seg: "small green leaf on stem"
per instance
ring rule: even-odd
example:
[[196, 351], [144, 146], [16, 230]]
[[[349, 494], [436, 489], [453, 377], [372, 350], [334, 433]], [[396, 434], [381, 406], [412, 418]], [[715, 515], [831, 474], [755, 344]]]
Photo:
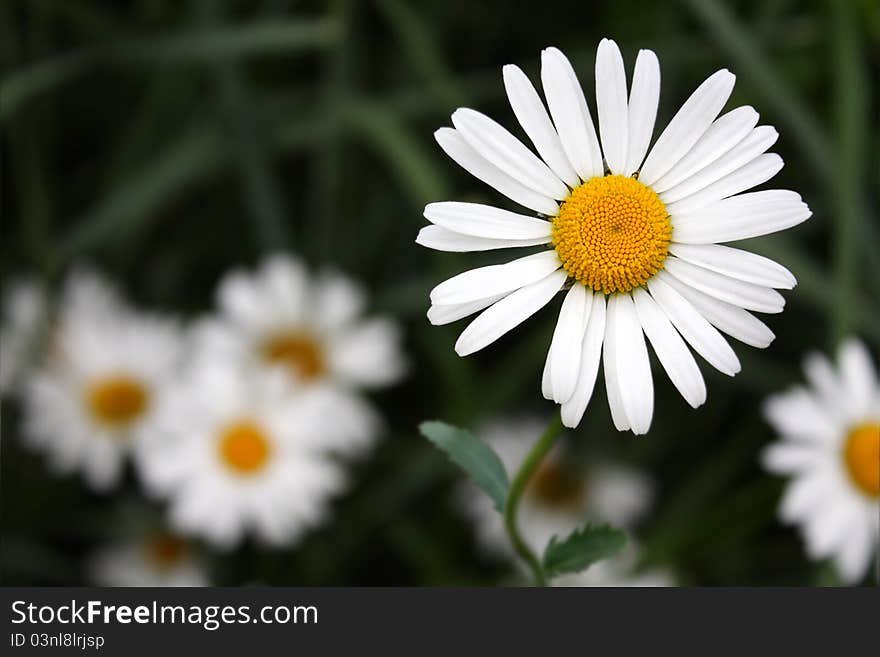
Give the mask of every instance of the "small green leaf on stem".
[[588, 525], [573, 532], [561, 543], [555, 535], [546, 547], [543, 558], [543, 567], [548, 577], [571, 573], [581, 572], [597, 561], [613, 556], [625, 546], [627, 540], [626, 533], [607, 525], [596, 526]]
[[508, 494], [509, 482], [504, 466], [497, 455], [491, 448], [468, 431], [439, 421], [426, 421], [419, 425], [420, 432], [437, 447], [446, 453], [449, 458], [463, 469], [479, 487], [489, 495], [499, 512], [503, 511]]

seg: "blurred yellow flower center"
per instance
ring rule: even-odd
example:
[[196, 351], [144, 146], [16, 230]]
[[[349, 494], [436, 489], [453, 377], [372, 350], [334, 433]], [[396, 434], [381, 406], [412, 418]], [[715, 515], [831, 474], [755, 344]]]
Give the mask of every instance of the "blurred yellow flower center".
[[645, 283], [664, 266], [672, 233], [672, 227], [666, 207], [653, 190], [632, 178], [619, 175], [591, 178], [575, 188], [561, 206], [558, 214], [553, 220], [553, 243], [567, 273], [591, 289], [607, 294], [629, 291]]
[[170, 570], [180, 563], [187, 551], [186, 545], [183, 541], [176, 537], [168, 534], [160, 534], [148, 540], [146, 546], [146, 552], [148, 561], [159, 571], [166, 571]]
[[584, 479], [576, 475], [569, 467], [555, 459], [547, 459], [539, 467], [535, 473], [529, 485], [529, 493], [532, 498], [549, 507], [562, 508], [577, 508], [583, 503], [586, 491]]
[[263, 354], [265, 358], [269, 362], [286, 366], [296, 375], [306, 380], [313, 380], [319, 378], [325, 371], [325, 359], [320, 343], [312, 337], [302, 332], [290, 332], [275, 335], [266, 340], [263, 346]]
[[87, 401], [88, 407], [94, 418], [105, 424], [120, 426], [128, 424], [140, 417], [146, 410], [149, 400], [149, 393], [147, 389], [141, 382], [127, 375], [116, 375], [94, 381], [89, 387], [87, 393]]
[[856, 427], [849, 433], [844, 448], [844, 457], [851, 479], [861, 490], [873, 497], [880, 497], [880, 424], [868, 423]]
[[228, 468], [238, 474], [247, 475], [254, 474], [264, 468], [269, 459], [271, 449], [270, 442], [260, 427], [249, 421], [241, 421], [229, 425], [222, 433], [220, 437], [219, 448], [222, 461]]

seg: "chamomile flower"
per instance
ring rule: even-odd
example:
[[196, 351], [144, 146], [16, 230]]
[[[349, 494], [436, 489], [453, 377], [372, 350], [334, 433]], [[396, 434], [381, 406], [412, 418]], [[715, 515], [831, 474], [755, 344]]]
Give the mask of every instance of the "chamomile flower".
[[22, 279], [14, 282], [4, 290], [2, 327], [0, 327], [0, 394], [7, 394], [22, 376], [34, 349], [36, 341], [46, 314], [46, 300], [39, 285], [33, 279]]
[[209, 582], [205, 568], [188, 544], [178, 537], [165, 533], [159, 533], [151, 536], [123, 541], [102, 548], [92, 555], [88, 565], [88, 574], [93, 585], [116, 587], [196, 587], [207, 586]]
[[345, 487], [346, 476], [336, 457], [360, 450], [365, 436], [353, 433], [351, 427], [335, 423], [337, 406], [346, 402], [332, 386], [311, 386], [294, 390], [295, 382], [279, 370], [247, 370], [224, 363], [202, 363], [190, 369], [170, 391], [158, 424], [162, 429], [140, 444], [135, 460], [147, 490], [170, 501], [170, 525], [181, 534], [201, 536], [220, 548], [233, 548], [248, 532], [272, 546], [289, 545], [328, 517], [330, 499]]
[[404, 370], [404, 360], [400, 348], [400, 331], [394, 323], [384, 318], [362, 319], [366, 300], [363, 290], [349, 279], [332, 272], [312, 277], [299, 260], [288, 256], [277, 255], [266, 258], [254, 273], [235, 271], [228, 274], [220, 283], [217, 296], [219, 311], [217, 316], [203, 322], [199, 329], [197, 350], [212, 359], [218, 356], [251, 365], [280, 368], [304, 384], [332, 383], [348, 390], [386, 386], [399, 380]]
[[675, 576], [670, 570], [663, 568], [638, 569], [639, 549], [635, 544], [629, 543], [620, 554], [593, 564], [587, 569], [579, 573], [564, 575], [553, 580], [553, 585], [563, 587], [672, 587], [677, 585]]
[[542, 247], [536, 252], [504, 264], [467, 270], [432, 289], [428, 318], [434, 324], [446, 324], [482, 311], [461, 334], [454, 348], [463, 357], [482, 349], [541, 309], [562, 291], [565, 296], [547, 358], [542, 385], [544, 396], [560, 404], [565, 426], [577, 427], [589, 402], [602, 359], [609, 404], [616, 429], [647, 433], [653, 416], [653, 384], [645, 335], [673, 384], [693, 408], [705, 402], [706, 386], [688, 345], [715, 368], [732, 377], [741, 365], [722, 332], [755, 347], [766, 347], [774, 337], [770, 329], [749, 312], [779, 313], [785, 304], [776, 288], [792, 288], [796, 281], [787, 269], [768, 259], [721, 243], [764, 235], [797, 225], [812, 214], [797, 193], [780, 189], [742, 193], [771, 179], [783, 166], [779, 155], [764, 152], [778, 139], [772, 126], [757, 126], [758, 112], [744, 105], [719, 116], [733, 89], [735, 76], [726, 70], [717, 71], [696, 89], [650, 148], [659, 99], [660, 69], [654, 52], [640, 50], [629, 90], [622, 56], [615, 42], [603, 38], [596, 56], [596, 129], [588, 103], [569, 61], [556, 47], [543, 50], [541, 76], [547, 107], [524, 73], [515, 66], [504, 66], [504, 82], [513, 111], [538, 155], [495, 121], [472, 109], [458, 109], [452, 116], [453, 128], [442, 128], [434, 134], [442, 149], [463, 168], [537, 217], [476, 203], [446, 202], [428, 204], [424, 215], [433, 225], [421, 229], [416, 242], [441, 251], [479, 251], [517, 247]]
[[765, 405], [765, 416], [782, 438], [764, 451], [764, 465], [769, 471], [792, 477], [778, 510], [783, 522], [800, 525], [809, 555], [812, 559], [832, 558], [844, 582], [853, 583], [863, 579], [878, 548], [880, 528], [880, 383], [868, 352], [861, 342], [850, 339], [840, 349], [836, 368], [825, 356], [814, 352], [805, 359], [804, 367], [808, 384], [770, 398]]
[[164, 386], [175, 377], [182, 346], [179, 328], [172, 320], [138, 313], [127, 307], [112, 287], [93, 272], [79, 271], [72, 275], [61, 296], [57, 320], [51, 327], [45, 358], [27, 380], [24, 395], [24, 432], [26, 440], [35, 448], [45, 452], [51, 466], [59, 472], [81, 471], [90, 486], [99, 491], [107, 490], [119, 480], [126, 454], [150, 429]]
[[[566, 462], [560, 449], [556, 447], [542, 462], [522, 498], [519, 509], [519, 527], [524, 539], [530, 547], [540, 553], [554, 535], [563, 538], [586, 522], [609, 523], [615, 526], [631, 529], [648, 511], [653, 499], [653, 486], [648, 478], [634, 469], [608, 462], [593, 464], [589, 468], [577, 467]], [[479, 436], [496, 451], [509, 474], [513, 474], [523, 461], [544, 424], [538, 418], [504, 419], [491, 424]], [[480, 547], [490, 556], [512, 558], [514, 554], [506, 534], [502, 518], [487, 496], [479, 494], [472, 486], [468, 485], [459, 495], [463, 510], [472, 520]]]

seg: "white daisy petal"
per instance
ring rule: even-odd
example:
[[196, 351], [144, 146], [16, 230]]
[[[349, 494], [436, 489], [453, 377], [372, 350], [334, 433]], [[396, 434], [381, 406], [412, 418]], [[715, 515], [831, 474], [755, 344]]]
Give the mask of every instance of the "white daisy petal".
[[743, 140], [757, 124], [759, 117], [758, 113], [750, 106], [740, 106], [716, 119], [693, 147], [678, 163], [651, 186], [658, 193], [665, 192], [714, 162]]
[[570, 187], [576, 187], [580, 182], [578, 175], [567, 158], [560, 139], [543, 103], [533, 85], [520, 68], [514, 65], [508, 65], [503, 68], [503, 77], [506, 91], [512, 108], [520, 124], [532, 142], [541, 157], [555, 174]]
[[568, 159], [583, 181], [604, 174], [602, 155], [592, 118], [580, 84], [570, 62], [560, 50], [551, 47], [542, 51], [542, 63], [541, 78], [550, 113]]
[[606, 313], [606, 306], [605, 295], [601, 293], [594, 293], [581, 349], [581, 359], [576, 387], [568, 400], [562, 404], [561, 413], [562, 420], [564, 425], [571, 428], [577, 427], [582, 418], [591, 398], [597, 377], [605, 331]]
[[469, 173], [520, 205], [547, 216], [554, 216], [558, 210], [558, 205], [551, 197], [534, 191], [513, 178], [482, 156], [468, 144], [461, 134], [451, 128], [440, 128], [434, 134], [436, 140], [446, 154]]
[[460, 356], [467, 356], [487, 346], [531, 316], [550, 301], [563, 285], [567, 277], [565, 271], [556, 271], [542, 279], [524, 287], [511, 294], [484, 311], [463, 331], [455, 345], [455, 351]]
[[624, 174], [628, 150], [628, 112], [626, 75], [622, 56], [616, 43], [608, 39], [602, 39], [597, 50], [595, 69], [596, 97], [598, 121], [603, 153], [609, 169], [614, 174]]
[[838, 357], [840, 372], [840, 377], [854, 410], [866, 416], [870, 411], [878, 390], [877, 376], [869, 354], [863, 343], [853, 339], [848, 339], [841, 345]]
[[635, 434], [640, 435], [645, 434], [649, 430], [653, 414], [653, 384], [649, 358], [641, 326], [631, 297], [627, 294], [619, 294], [612, 297], [610, 303], [616, 305], [616, 329], [618, 334], [612, 354], [615, 359], [620, 394], [627, 418]]
[[[314, 297], [311, 302], [314, 306], [316, 322], [322, 330], [336, 330], [348, 325], [364, 312], [366, 304], [366, 295], [363, 288], [343, 275], [335, 272], [325, 272], [315, 280], [315, 290]], [[303, 293], [300, 303], [305, 306], [306, 293]]]
[[462, 108], [455, 111], [452, 116], [454, 126], [470, 145], [487, 160], [522, 184], [543, 195], [563, 201], [568, 195], [569, 191], [565, 184], [537, 157], [514, 136], [499, 124], [484, 114], [468, 108]]
[[[189, 547], [185, 542], [174, 536], [162, 533], [125, 539], [100, 548], [89, 557], [87, 567], [90, 584], [96, 586], [119, 587], [198, 587], [210, 585], [206, 566]], [[157, 549], [171, 548], [158, 559]]]
[[786, 490], [781, 501], [779, 509], [779, 515], [783, 522], [791, 523], [799, 520], [829, 494], [834, 488], [828, 477], [809, 474], [794, 481]]
[[554, 250], [546, 250], [500, 265], [492, 265], [467, 271], [451, 278], [436, 286], [430, 293], [431, 304], [440, 305], [461, 304], [512, 291], [540, 280], [561, 267], [557, 254]]
[[664, 263], [664, 268], [671, 275], [686, 284], [711, 296], [739, 307], [765, 313], [781, 313], [785, 304], [785, 298], [774, 289], [745, 282], [698, 266], [670, 255]]
[[808, 552], [814, 558], [826, 558], [838, 552], [850, 534], [849, 527], [861, 520], [858, 513], [859, 509], [853, 505], [840, 504], [833, 498], [826, 498], [814, 510], [811, 520], [804, 527], [804, 531]]
[[675, 217], [678, 213], [692, 212], [759, 185], [774, 177], [782, 168], [784, 164], [782, 158], [776, 153], [766, 153], [757, 157], [727, 176], [676, 202], [667, 204], [667, 210], [671, 216]]
[[827, 444], [836, 440], [839, 428], [835, 421], [823, 407], [811, 392], [802, 387], [794, 389], [787, 393], [772, 396], [765, 402], [763, 411], [766, 418], [780, 434], [795, 439]]
[[733, 148], [710, 165], [690, 176], [674, 187], [660, 194], [661, 199], [668, 205], [685, 198], [697, 192], [722, 179], [752, 161], [772, 146], [778, 140], [778, 132], [772, 126], [761, 126], [753, 130], [749, 135]]
[[467, 303], [443, 305], [432, 305], [427, 312], [427, 317], [431, 324], [436, 326], [448, 324], [473, 314], [488, 307], [506, 296], [506, 294], [501, 294]]
[[749, 312], [742, 308], [717, 299], [691, 287], [672, 276], [665, 276], [664, 281], [672, 287], [683, 297], [692, 304], [697, 311], [713, 325], [721, 331], [748, 345], [760, 348], [766, 348], [775, 338], [774, 333], [762, 322]]
[[460, 202], [438, 202], [428, 204], [424, 211], [424, 217], [434, 224], [460, 234], [497, 240], [531, 240], [539, 238], [551, 238], [552, 224], [545, 220], [520, 214], [483, 204]]
[[552, 344], [548, 351], [542, 375], [541, 389], [543, 397], [549, 401], [553, 401], [552, 370], [551, 372], [552, 354]]
[[771, 445], [762, 453], [762, 463], [767, 470], [778, 474], [793, 474], [805, 470], [811, 469], [825, 457], [824, 453], [811, 444], [789, 442]]
[[622, 173], [626, 176], [630, 176], [638, 170], [646, 155], [652, 137], [659, 103], [660, 81], [660, 73], [659, 62], [655, 53], [650, 50], [640, 50], [635, 64], [628, 107], [628, 138], [626, 164]]
[[253, 282], [241, 271], [233, 271], [226, 275], [220, 284], [217, 291], [217, 302], [222, 310], [242, 325], [257, 329], [261, 327], [263, 322], [263, 315], [259, 297], [254, 288]]
[[792, 227], [808, 219], [812, 214], [809, 208], [796, 193], [786, 190], [767, 190], [734, 196], [692, 211], [675, 213], [672, 217], [674, 242], [693, 244], [704, 244], [735, 241], [765, 235]]
[[585, 286], [575, 283], [568, 292], [562, 305], [557, 323], [551, 343], [551, 369], [553, 400], [561, 404], [570, 397], [577, 382], [585, 325], [585, 319], [588, 315], [593, 296], [587, 294]]
[[842, 579], [848, 584], [855, 584], [864, 578], [871, 564], [871, 553], [877, 540], [876, 536], [869, 524], [859, 518], [850, 524], [847, 540], [842, 544], [835, 559], [835, 563]]
[[436, 225], [423, 227], [417, 236], [416, 243], [427, 248], [447, 252], [471, 252], [534, 246], [548, 243], [551, 239], [550, 237], [529, 239], [493, 239], [461, 234]]
[[618, 338], [617, 307], [615, 296], [607, 297], [605, 330], [602, 354], [606, 391], [613, 423], [618, 431], [628, 431], [631, 427], [624, 405], [620, 388], [621, 382], [617, 364]]
[[832, 364], [822, 353], [814, 352], [807, 355], [804, 361], [804, 372], [809, 383], [832, 410], [841, 411], [848, 408], [850, 400], [848, 394]]
[[650, 185], [671, 169], [691, 148], [703, 135], [718, 115], [730, 96], [735, 82], [735, 76], [725, 69], [721, 69], [711, 76], [699, 86], [683, 105], [657, 140], [640, 170], [639, 180], [645, 184]]
[[639, 321], [653, 348], [670, 379], [685, 399], [694, 409], [705, 403], [707, 393], [704, 380], [694, 358], [681, 337], [647, 291], [640, 288], [632, 292]]
[[330, 369], [339, 381], [354, 387], [370, 388], [390, 385], [400, 379], [405, 369], [405, 364], [399, 350], [401, 339], [401, 330], [395, 323], [387, 319], [375, 318], [362, 321], [357, 325], [349, 327], [328, 341], [330, 346], [327, 350], [325, 357]]
[[698, 353], [711, 365], [723, 373], [733, 376], [740, 371], [741, 365], [735, 353], [720, 333], [685, 299], [665, 281], [669, 275], [661, 271], [648, 282], [648, 288], [652, 296], [679, 332], [693, 349]]
[[746, 251], [716, 244], [697, 245], [672, 243], [669, 248], [670, 253], [682, 260], [733, 278], [766, 287], [781, 289], [793, 289], [796, 284], [796, 279], [788, 269], [768, 258]]

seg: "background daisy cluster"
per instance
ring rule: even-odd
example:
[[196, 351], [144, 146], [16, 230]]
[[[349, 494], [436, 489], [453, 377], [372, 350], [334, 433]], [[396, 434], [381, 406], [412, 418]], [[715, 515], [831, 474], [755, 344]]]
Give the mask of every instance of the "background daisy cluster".
[[[773, 149], [787, 162], [772, 186], [799, 190], [814, 216], [796, 231], [749, 241], [747, 248], [787, 264], [799, 281], [783, 313], [767, 320], [778, 339], [765, 351], [734, 344], [743, 369], [734, 380], [703, 367], [710, 393], [705, 405], [693, 412], [671, 386], [657, 386], [653, 424], [645, 438], [616, 432], [606, 404], [591, 404], [579, 428], [568, 431], [523, 500], [523, 532], [537, 544], [585, 519], [616, 523], [634, 537], [626, 553], [564, 584], [830, 584], [853, 579], [829, 546], [862, 511], [809, 514], [808, 493], [786, 494], [786, 477], [811, 472], [822, 482], [822, 431], [808, 447], [786, 440], [803, 429], [793, 420], [814, 409], [793, 386], [812, 385], [827, 420], [837, 387], [850, 391], [843, 415], [858, 415], [873, 402], [855, 373], [865, 372], [863, 351], [847, 353], [839, 379], [815, 358], [802, 368], [806, 353], [834, 351], [846, 336], [859, 336], [876, 364], [880, 346], [880, 225], [877, 218], [880, 10], [871, 2], [722, 2], [543, 3], [540, 11], [513, 11], [509, 3], [406, 2], [402, 0], [41, 2], [21, 0], [0, 6], [5, 71], [0, 82], [2, 149], [2, 491], [0, 575], [4, 584], [148, 583], [185, 584], [493, 584], [519, 581], [495, 514], [444, 458], [416, 434], [419, 421], [436, 417], [470, 428], [495, 447], [509, 471], [555, 408], [540, 395], [540, 377], [557, 312], [539, 314], [489, 349], [463, 359], [451, 349], [462, 325], [432, 327], [425, 317], [428, 290], [459, 271], [510, 259], [498, 254], [432, 253], [413, 244], [426, 203], [450, 198], [497, 205], [500, 197], [449, 162], [431, 135], [457, 107], [476, 107], [512, 130], [518, 125], [505, 97], [500, 67], [513, 62], [537, 81], [542, 49], [553, 44], [567, 53], [586, 91], [592, 87], [596, 45], [613, 35], [630, 67], [639, 48], [652, 48], [663, 63], [658, 127], [712, 71], [728, 67], [738, 78], [727, 108], [752, 104], [781, 135]], [[123, 365], [149, 383], [155, 415], [124, 440], [100, 435], [82, 416], [84, 384], [98, 368], [119, 374]], [[288, 466], [260, 490], [217, 469], [217, 436], [243, 418], [261, 421], [279, 441], [270, 458]], [[845, 559], [857, 563], [871, 536], [859, 529]], [[318, 365], [303, 369], [304, 336], [320, 345]], [[292, 373], [281, 356], [296, 352], [300, 365]]]

